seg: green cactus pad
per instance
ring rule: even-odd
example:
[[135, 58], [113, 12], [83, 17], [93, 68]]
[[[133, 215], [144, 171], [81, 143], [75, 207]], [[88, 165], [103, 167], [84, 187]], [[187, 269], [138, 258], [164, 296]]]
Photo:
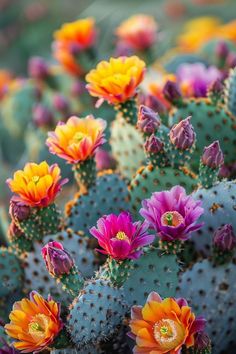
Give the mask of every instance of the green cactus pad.
[[113, 213], [118, 214], [120, 211], [129, 209], [129, 205], [127, 201], [128, 197], [128, 190], [125, 181], [117, 174], [104, 172], [106, 174], [102, 174], [97, 178], [95, 186], [89, 189], [87, 194], [75, 196], [74, 200], [68, 203], [66, 209], [67, 218], [65, 219], [66, 226], [76, 232], [79, 230], [85, 232], [83, 233], [88, 234], [89, 228], [95, 225], [98, 219], [103, 215]]
[[145, 155], [143, 149], [143, 138], [140, 132], [133, 126], [120, 117], [113, 122], [111, 128], [111, 137], [110, 142], [112, 150], [113, 155], [117, 161], [122, 175], [130, 179], [132, 178], [136, 171], [142, 164], [145, 160]]
[[126, 302], [131, 306], [134, 305], [144, 305], [150, 292], [155, 291], [159, 293], [163, 297], [167, 297], [174, 296], [176, 287], [178, 283], [178, 274], [179, 268], [176, 255], [164, 255], [155, 248], [152, 248], [144, 254], [136, 261], [134, 261], [133, 268], [130, 272], [130, 276], [124, 284], [123, 288]]
[[98, 279], [89, 281], [77, 298], [75, 298], [72, 304], [68, 318], [69, 328], [73, 342], [80, 348], [87, 344], [97, 343], [109, 337], [114, 332], [116, 327], [121, 321], [127, 309], [124, 303], [123, 295], [121, 290], [113, 287], [109, 282], [105, 280]]
[[211, 249], [212, 239], [215, 230], [225, 224], [232, 224], [235, 233], [236, 231], [236, 181], [223, 181], [218, 183], [209, 189], [200, 188], [192, 195], [195, 200], [202, 200], [202, 206], [204, 209], [204, 213], [199, 220], [205, 223], [202, 228], [192, 234], [192, 240], [194, 243], [196, 249], [205, 255], [209, 255], [210, 247]]
[[235, 116], [236, 116], [236, 68], [232, 69], [231, 68], [230, 73], [228, 79], [226, 80], [225, 95], [225, 103], [228, 110]]
[[188, 193], [192, 192], [197, 183], [197, 181], [192, 173], [185, 168], [181, 170], [177, 170], [170, 167], [161, 168], [155, 167], [152, 165], [148, 165], [148, 166], [140, 168], [137, 172], [136, 176], [132, 180], [129, 186], [130, 199], [131, 209], [138, 218], [138, 212], [141, 207], [141, 201], [144, 199], [150, 198], [152, 193], [158, 191], [166, 190], [178, 184], [183, 186]]
[[191, 269], [182, 274], [180, 285], [178, 290], [177, 297], [182, 297], [186, 298], [196, 314], [199, 315], [203, 315], [207, 320], [207, 331], [212, 341], [213, 347], [213, 353], [217, 354], [223, 352], [234, 353], [230, 351], [226, 351], [228, 346], [231, 346], [236, 343], [235, 335], [236, 327], [236, 311], [235, 307], [236, 295], [236, 286], [235, 281], [236, 267], [235, 263], [217, 267], [215, 267], [207, 260], [196, 263]]
[[23, 273], [20, 262], [18, 258], [11, 250], [4, 248], [0, 248], [0, 297], [6, 296], [18, 289], [21, 289], [22, 285], [23, 275]]
[[98, 354], [102, 352], [93, 345], [80, 349], [72, 348], [58, 349], [54, 349], [49, 353], [54, 354]]
[[177, 109], [173, 109], [169, 118], [169, 122], [171, 126], [190, 115], [192, 116], [191, 122], [195, 130], [197, 138], [195, 151], [193, 153], [191, 165], [196, 169], [198, 168], [199, 161], [204, 147], [216, 140], [219, 140], [221, 148], [224, 154], [225, 161], [226, 165], [235, 161], [236, 147], [236, 119], [221, 106], [214, 106], [209, 99], [189, 99], [184, 102], [183, 106]]
[[137, 108], [137, 104], [135, 99], [131, 99], [127, 101], [119, 104], [114, 108], [118, 111], [118, 115], [120, 115], [124, 118], [126, 122], [131, 124], [135, 126], [137, 122], [137, 113], [138, 115]]

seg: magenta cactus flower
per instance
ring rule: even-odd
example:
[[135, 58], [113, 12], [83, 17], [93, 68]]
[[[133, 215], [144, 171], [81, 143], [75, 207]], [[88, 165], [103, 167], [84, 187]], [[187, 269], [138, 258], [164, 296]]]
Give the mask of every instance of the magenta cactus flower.
[[169, 135], [171, 143], [176, 146], [177, 149], [183, 150], [190, 149], [194, 143], [195, 141], [196, 135], [193, 127], [190, 121], [191, 117], [192, 116], [190, 116], [185, 119], [181, 120], [179, 123], [174, 125], [171, 129]]
[[190, 196], [186, 195], [186, 192], [184, 188], [180, 186], [174, 186], [170, 191], [154, 192], [149, 200], [148, 198], [142, 202], [142, 206], [140, 213], [150, 225], [150, 227], [156, 231], [159, 238], [164, 241], [186, 240], [190, 238], [191, 233], [199, 229], [203, 226], [203, 223], [197, 223], [198, 218], [203, 214], [204, 210], [201, 206], [201, 201], [196, 201]]
[[97, 249], [100, 253], [108, 255], [114, 259], [118, 261], [129, 259], [136, 259], [140, 257], [142, 253], [142, 247], [146, 246], [152, 243], [155, 236], [148, 234], [147, 230], [148, 228], [148, 222], [132, 222], [132, 216], [127, 212], [121, 212], [118, 216], [113, 214], [107, 215], [100, 218], [97, 222], [97, 227], [92, 227], [89, 232], [97, 239], [99, 244], [102, 249]]
[[68, 252], [66, 251], [61, 243], [55, 241], [51, 242], [50, 242], [43, 247], [41, 251], [46, 266], [48, 270], [48, 271], [52, 276], [57, 277], [61, 276], [65, 274], [69, 274], [70, 270], [74, 266], [74, 262], [72, 258]]
[[207, 166], [213, 169], [216, 169], [223, 165], [224, 161], [224, 156], [222, 151], [220, 147], [219, 141], [215, 141], [207, 147], [204, 148], [204, 150], [203, 154], [201, 158], [202, 163]]

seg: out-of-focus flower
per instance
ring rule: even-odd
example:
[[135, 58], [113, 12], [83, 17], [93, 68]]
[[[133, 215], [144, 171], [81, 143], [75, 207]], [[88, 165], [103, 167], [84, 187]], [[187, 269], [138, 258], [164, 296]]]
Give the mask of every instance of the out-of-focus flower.
[[162, 240], [166, 241], [183, 240], [189, 239], [191, 233], [201, 228], [204, 223], [197, 223], [198, 218], [203, 214], [204, 210], [201, 206], [201, 201], [196, 201], [190, 196], [186, 195], [185, 189], [180, 186], [174, 186], [170, 191], [154, 192], [149, 200], [148, 198], [142, 202], [142, 208], [139, 213], [149, 222], [151, 228], [157, 232], [157, 236]]
[[177, 71], [177, 79], [181, 89], [183, 95], [189, 97], [193, 96], [198, 97], [205, 97], [207, 94], [207, 89], [216, 79], [220, 79], [222, 74], [216, 67], [212, 66], [207, 68], [204, 64], [200, 63], [195, 63], [193, 64], [184, 64], [180, 65]]
[[109, 152], [103, 149], [99, 148], [96, 152], [95, 156], [96, 166], [98, 171], [110, 169], [114, 169], [116, 166], [116, 161]]
[[23, 170], [19, 170], [14, 173], [13, 179], [8, 179], [7, 183], [12, 192], [16, 193], [15, 200], [23, 203], [28, 206], [41, 208], [42, 207], [46, 207], [52, 203], [53, 203], [55, 198], [60, 191], [62, 187], [62, 185], [66, 183], [67, 179], [61, 180], [60, 169], [58, 165], [56, 164], [49, 166], [45, 160], [39, 164], [33, 163], [27, 163]]
[[90, 48], [94, 45], [96, 38], [97, 31], [96, 31], [94, 19], [92, 18], [85, 18], [87, 19], [82, 19], [69, 23], [65, 23], [59, 30], [54, 33], [54, 37], [55, 41], [53, 44], [54, 56], [61, 64], [66, 70], [72, 74], [79, 75], [83, 72], [83, 70], [76, 59], [77, 54]]
[[193, 127], [190, 121], [191, 117], [192, 116], [190, 116], [185, 119], [182, 120], [171, 128], [169, 135], [171, 143], [176, 146], [177, 149], [183, 150], [190, 149], [194, 143], [196, 138], [196, 135]]
[[232, 53], [234, 52], [230, 53], [229, 54], [227, 58], [226, 63], [229, 68], [235, 68], [236, 66], [236, 53]]
[[104, 135], [104, 131], [106, 127], [106, 122], [101, 119], [95, 119], [91, 114], [85, 118], [80, 118], [73, 116], [65, 123], [60, 122], [57, 126], [54, 132], [49, 132], [48, 135], [49, 136], [46, 142], [49, 148], [49, 151], [53, 154], [55, 154], [64, 159], [69, 163], [74, 164], [84, 161], [93, 156], [97, 148], [102, 145], [105, 141]]
[[144, 146], [145, 150], [145, 151], [153, 154], [157, 154], [158, 153], [162, 150], [163, 150], [164, 145], [162, 141], [159, 139], [153, 134], [146, 139]]
[[46, 79], [49, 75], [49, 67], [47, 63], [44, 58], [40, 57], [31, 57], [28, 63], [28, 72], [29, 76], [35, 79]]
[[143, 132], [149, 134], [155, 133], [155, 132], [161, 124], [160, 119], [157, 113], [156, 113], [150, 108], [146, 106], [142, 105], [139, 107], [138, 116], [137, 128]]
[[69, 274], [70, 270], [74, 266], [74, 262], [70, 254], [66, 251], [61, 243], [54, 241], [52, 241], [45, 245], [42, 249], [42, 255], [49, 273], [56, 278], [65, 274]]
[[224, 162], [224, 156], [222, 151], [220, 147], [219, 141], [215, 141], [207, 147], [204, 148], [203, 154], [201, 158], [202, 163], [207, 166], [213, 169], [216, 169], [220, 167]]
[[54, 121], [53, 115], [51, 111], [45, 106], [39, 103], [39, 104], [36, 105], [33, 110], [33, 117], [32, 115], [33, 123], [38, 127], [47, 127], [52, 125]]
[[152, 292], [148, 297], [145, 306], [133, 306], [131, 310], [131, 317], [130, 326], [131, 330], [130, 337], [136, 341], [136, 345], [134, 349], [134, 353], [144, 353], [149, 354], [154, 353], [165, 354], [163, 353], [174, 354], [180, 354], [182, 346], [184, 345], [188, 348], [194, 346], [195, 342], [194, 335], [198, 332], [203, 330], [206, 322], [204, 318], [200, 317], [196, 318], [190, 307], [185, 299], [180, 299], [168, 298], [162, 299], [158, 293]]
[[133, 222], [130, 214], [126, 212], [121, 212], [118, 216], [113, 214], [108, 215], [100, 218], [97, 223], [97, 227], [92, 227], [89, 232], [97, 239], [99, 244], [102, 249], [98, 249], [99, 252], [110, 256], [115, 260], [136, 259], [140, 257], [142, 253], [142, 247], [143, 247], [152, 243], [154, 239], [154, 235], [149, 235], [147, 231], [148, 225], [145, 221], [144, 223], [138, 222]]
[[224, 40], [229, 40], [235, 42], [236, 42], [236, 20], [233, 20], [221, 26], [217, 34], [219, 38], [226, 39]]
[[155, 42], [157, 38], [157, 32], [158, 26], [156, 20], [152, 16], [141, 14], [132, 16], [120, 24], [120, 25], [116, 30], [116, 34], [119, 40], [124, 43], [129, 47], [135, 50], [144, 50], [152, 46]]
[[87, 88], [91, 96], [98, 97], [103, 101], [105, 100], [112, 104], [118, 104], [126, 101], [135, 96], [137, 90], [137, 86], [140, 84], [143, 79], [145, 70], [145, 63], [136, 56], [132, 56], [130, 57], [126, 57], [112, 58], [108, 61], [103, 61], [98, 64], [96, 68], [90, 71], [86, 76], [86, 80], [88, 83]]
[[236, 237], [234, 233], [233, 228], [231, 224], [226, 224], [223, 226], [218, 228], [215, 232], [213, 238], [213, 242], [214, 246], [224, 252], [225, 251], [232, 251], [236, 246]]
[[10, 85], [13, 79], [12, 75], [9, 71], [5, 70], [0, 70], [0, 99], [3, 98], [6, 93], [7, 93], [9, 85]]
[[229, 53], [229, 48], [228, 44], [225, 41], [221, 40], [223, 41], [219, 41], [216, 46], [216, 50], [215, 50], [217, 57], [221, 60], [225, 60], [227, 57]]
[[60, 316], [60, 306], [50, 298], [47, 302], [42, 296], [35, 292], [31, 292], [30, 299], [25, 298], [15, 303], [9, 317], [11, 322], [5, 325], [5, 330], [9, 336], [17, 340], [13, 344], [15, 348], [24, 353], [29, 353], [42, 351], [51, 344], [63, 326]]
[[67, 114], [69, 111], [69, 102], [67, 98], [64, 95], [60, 94], [55, 94], [53, 98], [53, 105], [56, 110], [62, 113], [63, 113]]

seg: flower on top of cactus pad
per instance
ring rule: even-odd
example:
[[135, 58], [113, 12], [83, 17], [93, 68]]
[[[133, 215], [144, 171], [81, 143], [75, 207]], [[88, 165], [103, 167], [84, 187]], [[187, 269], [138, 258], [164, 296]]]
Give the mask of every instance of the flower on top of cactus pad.
[[13, 344], [15, 348], [24, 353], [40, 352], [45, 349], [51, 344], [62, 328], [63, 324], [60, 318], [60, 305], [51, 299], [45, 300], [41, 295], [36, 292], [31, 292], [29, 299], [25, 298], [14, 303], [13, 308], [9, 316], [10, 320], [10, 323], [5, 325], [6, 333], [11, 337], [17, 340]]
[[131, 310], [131, 319], [130, 323], [131, 333], [128, 335], [136, 341], [136, 345], [133, 351], [136, 354], [149, 354], [153, 353], [162, 354], [166, 353], [171, 354], [180, 354], [182, 346], [193, 347], [195, 343], [194, 335], [205, 328], [206, 320], [202, 317], [196, 317], [189, 306], [186, 300], [182, 298], [178, 299], [172, 298], [168, 298], [162, 299], [159, 294], [151, 291], [144, 306], [133, 306]]
[[157, 232], [157, 236], [164, 241], [185, 240], [189, 239], [191, 233], [199, 229], [203, 226], [203, 223], [197, 223], [197, 221], [204, 211], [204, 210], [201, 206], [201, 200], [195, 201], [190, 194], [188, 197], [184, 188], [180, 186], [174, 186], [170, 191], [154, 192], [150, 198], [143, 201], [140, 213], [150, 225], [150, 228], [155, 230]]
[[54, 277], [58, 277], [64, 274], [69, 274], [70, 270], [74, 266], [74, 262], [70, 254], [66, 251], [61, 243], [54, 241], [48, 243], [42, 248], [41, 252], [47, 268], [49, 273]]
[[127, 212], [121, 212], [118, 216], [113, 214], [102, 216], [97, 222], [97, 227], [92, 227], [89, 232], [97, 239], [99, 244], [102, 249], [98, 249], [99, 252], [108, 255], [116, 260], [135, 259], [139, 258], [142, 253], [142, 247], [146, 246], [152, 243], [154, 239], [154, 235], [148, 234], [148, 223], [134, 222], [133, 223], [131, 215]]
[[82, 75], [83, 69], [79, 64], [75, 56], [81, 53], [79, 52], [86, 50], [90, 48], [95, 44], [96, 36], [97, 32], [95, 26], [95, 22], [93, 18], [87, 18], [83, 19], [80, 19], [73, 22], [63, 24], [61, 28], [54, 33], [54, 37], [53, 48], [54, 56], [69, 73], [77, 75]]
[[14, 173], [13, 179], [8, 179], [7, 183], [12, 192], [16, 194], [14, 197], [14, 201], [18, 201], [22, 203], [31, 207], [39, 207], [37, 208], [46, 207], [53, 203], [55, 198], [60, 191], [62, 187], [67, 181], [67, 179], [61, 180], [60, 169], [58, 165], [56, 164], [49, 166], [45, 160], [39, 164], [33, 163], [27, 163], [23, 170], [19, 170]]
[[74, 164], [84, 161], [93, 156], [97, 148], [105, 142], [104, 131], [106, 127], [106, 122], [102, 119], [96, 119], [91, 115], [84, 118], [79, 118], [73, 115], [66, 123], [62, 122], [59, 122], [54, 132], [48, 132], [48, 138], [46, 143], [49, 148], [49, 151], [53, 154], [55, 154], [64, 159], [69, 163]]
[[135, 55], [130, 57], [124, 57], [112, 58], [108, 61], [102, 61], [97, 65], [96, 69], [91, 70], [86, 76], [87, 86], [86, 86], [91, 96], [98, 97], [101, 101], [101, 102], [105, 100], [112, 104], [117, 104], [122, 103], [130, 99], [136, 95], [137, 90], [137, 86], [140, 84], [144, 77], [145, 67], [145, 63]]
[[115, 33], [119, 40], [120, 41], [125, 44], [131, 48], [135, 50], [144, 50], [152, 46], [155, 42], [157, 38], [157, 33], [158, 27], [157, 23], [153, 17], [148, 15], [142, 14], [138, 14], [133, 16], [122, 22], [116, 30]]

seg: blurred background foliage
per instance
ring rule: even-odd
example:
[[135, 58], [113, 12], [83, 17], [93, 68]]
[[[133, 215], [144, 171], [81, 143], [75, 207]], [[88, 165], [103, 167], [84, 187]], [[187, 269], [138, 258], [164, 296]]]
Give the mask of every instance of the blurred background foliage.
[[108, 50], [111, 46], [113, 39], [111, 35], [115, 27], [124, 19], [134, 13], [145, 13], [154, 15], [159, 23], [165, 37], [161, 44], [164, 48], [158, 48], [159, 53], [169, 47], [177, 33], [182, 30], [182, 24], [185, 20], [193, 17], [213, 15], [218, 16], [224, 21], [231, 20], [235, 16], [236, 10], [236, 0], [150, 0], [146, 1], [140, 0], [63, 0], [0, 0], [0, 67], [12, 69], [16, 74], [25, 74], [29, 57], [33, 55], [40, 55], [46, 58], [50, 58], [52, 38], [53, 33], [62, 23], [73, 20], [79, 17], [94, 16], [100, 29], [100, 49], [102, 46], [104, 58], [109, 56]]

